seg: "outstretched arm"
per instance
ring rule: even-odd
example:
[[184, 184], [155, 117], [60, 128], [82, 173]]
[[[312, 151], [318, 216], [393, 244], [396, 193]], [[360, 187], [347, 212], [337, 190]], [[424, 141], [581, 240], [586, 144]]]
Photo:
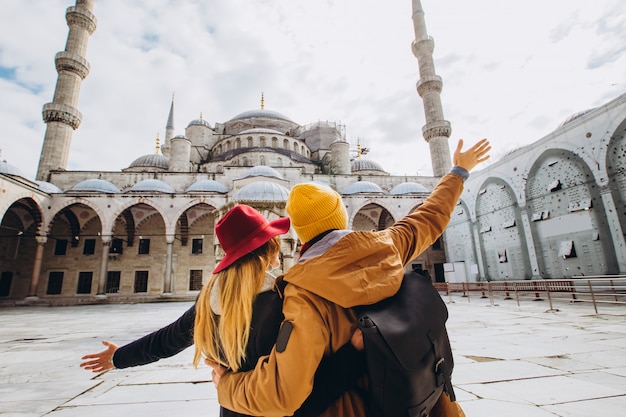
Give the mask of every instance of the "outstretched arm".
[[120, 347], [113, 343], [106, 341], [101, 342], [108, 348], [101, 352], [85, 355], [80, 366], [89, 371], [97, 373], [116, 368], [124, 368], [146, 364], [175, 355], [193, 344], [193, 328], [195, 316], [195, 302], [182, 316], [170, 324], [158, 330], [132, 342]]

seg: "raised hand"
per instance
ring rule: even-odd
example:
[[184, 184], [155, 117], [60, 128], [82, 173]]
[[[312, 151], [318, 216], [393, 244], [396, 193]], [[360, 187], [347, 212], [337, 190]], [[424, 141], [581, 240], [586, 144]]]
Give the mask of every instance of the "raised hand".
[[490, 142], [486, 139], [482, 139], [471, 147], [465, 152], [461, 152], [463, 145], [463, 141], [461, 138], [459, 141], [453, 157], [453, 163], [455, 166], [459, 166], [469, 171], [482, 162], [486, 161], [491, 156], [487, 153], [491, 150]]

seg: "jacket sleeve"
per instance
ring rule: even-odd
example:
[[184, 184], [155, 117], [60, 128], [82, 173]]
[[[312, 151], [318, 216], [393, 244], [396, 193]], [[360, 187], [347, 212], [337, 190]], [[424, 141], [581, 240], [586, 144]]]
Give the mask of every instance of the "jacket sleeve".
[[389, 235], [404, 265], [424, 251], [442, 235], [450, 221], [453, 212], [463, 190], [463, 178], [455, 173], [449, 173], [443, 177], [429, 197], [414, 211], [403, 218], [387, 229], [381, 232]]
[[[306, 291], [293, 289], [296, 286], [287, 286], [283, 307], [285, 319], [278, 336], [279, 340], [285, 336], [283, 329], [293, 327], [285, 345], [278, 341], [269, 355], [261, 358], [252, 371], [235, 373], [227, 372], [221, 378], [217, 388], [219, 402], [225, 408], [242, 414], [253, 415], [262, 415], [267, 417], [280, 416], [291, 416], [301, 406], [312, 390], [315, 374], [322, 357], [330, 353], [330, 335], [327, 322], [334, 319], [329, 316], [342, 312], [340, 308], [326, 302], [320, 303], [319, 298]], [[349, 339], [349, 335], [344, 335], [344, 340]]]
[[113, 357], [113, 363], [116, 368], [124, 368], [148, 364], [175, 355], [193, 344], [193, 330], [195, 318], [195, 302], [182, 316], [172, 323], [156, 331], [117, 349]]

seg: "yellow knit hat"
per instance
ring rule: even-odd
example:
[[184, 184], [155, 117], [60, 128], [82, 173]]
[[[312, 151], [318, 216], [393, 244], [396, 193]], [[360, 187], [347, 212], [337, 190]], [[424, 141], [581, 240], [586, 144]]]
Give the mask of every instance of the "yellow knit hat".
[[286, 205], [286, 210], [291, 220], [291, 224], [302, 243], [308, 242], [318, 235], [328, 230], [337, 229], [346, 229], [348, 221], [347, 212], [342, 202], [340, 195], [329, 187], [311, 183], [296, 184], [291, 190]]

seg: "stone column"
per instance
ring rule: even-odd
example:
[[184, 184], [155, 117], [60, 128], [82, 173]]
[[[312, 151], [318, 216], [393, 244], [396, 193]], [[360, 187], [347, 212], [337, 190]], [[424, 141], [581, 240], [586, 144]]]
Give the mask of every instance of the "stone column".
[[528, 253], [531, 270], [531, 279], [539, 279], [543, 278], [541, 275], [534, 242], [534, 239], [530, 225], [530, 221], [527, 210], [526, 206], [520, 206], [520, 216], [524, 233], [525, 247], [528, 248]]
[[164, 275], [164, 279], [163, 294], [170, 294], [174, 292], [172, 289], [172, 263], [173, 251], [174, 235], [167, 235], [166, 238], [167, 245], [166, 250], [166, 259]]
[[620, 273], [626, 273], [626, 250], [624, 238], [624, 231], [621, 226], [619, 219], [617, 215], [617, 211], [613, 197], [609, 186], [601, 186], [599, 191], [604, 207], [604, 214], [607, 220], [609, 230], [610, 230], [612, 241], [611, 247], [614, 248], [616, 259]]
[[98, 282], [98, 286], [97, 297], [106, 297], [106, 285], [108, 273], [108, 267], [109, 251], [111, 243], [111, 236], [104, 236], [104, 234], [101, 238], [102, 247], [101, 262], [100, 273]]
[[31, 279], [30, 290], [29, 288], [28, 299], [37, 299], [37, 290], [39, 282], [44, 248], [47, 241], [47, 236], [36, 236], [36, 240], [37, 244]]

